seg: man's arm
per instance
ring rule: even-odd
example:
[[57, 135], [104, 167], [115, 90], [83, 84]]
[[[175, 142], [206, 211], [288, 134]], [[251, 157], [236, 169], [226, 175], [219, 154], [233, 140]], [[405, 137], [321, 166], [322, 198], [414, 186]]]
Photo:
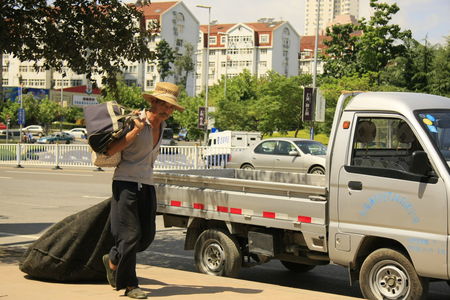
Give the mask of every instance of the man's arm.
[[123, 150], [131, 144], [136, 138], [145, 126], [145, 121], [137, 119], [134, 120], [135, 124], [135, 125], [132, 130], [127, 133], [123, 138], [112, 143], [108, 146], [106, 153], [109, 156], [114, 155], [114, 154]]

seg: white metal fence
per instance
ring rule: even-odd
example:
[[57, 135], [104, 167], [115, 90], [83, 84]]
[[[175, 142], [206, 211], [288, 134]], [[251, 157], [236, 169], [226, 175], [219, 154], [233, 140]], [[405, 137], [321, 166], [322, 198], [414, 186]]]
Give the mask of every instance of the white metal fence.
[[[68, 145], [54, 144], [49, 145], [31, 144], [25, 144], [0, 144], [0, 165], [31, 166], [46, 166], [58, 168], [67, 167], [85, 167], [96, 168], [91, 161], [91, 154], [90, 147], [86, 144], [72, 144]], [[224, 168], [232, 152], [245, 150], [245, 148], [190, 146], [161, 146], [161, 150], [155, 165], [155, 169], [159, 170], [182, 169], [196, 169], [219, 168]]]

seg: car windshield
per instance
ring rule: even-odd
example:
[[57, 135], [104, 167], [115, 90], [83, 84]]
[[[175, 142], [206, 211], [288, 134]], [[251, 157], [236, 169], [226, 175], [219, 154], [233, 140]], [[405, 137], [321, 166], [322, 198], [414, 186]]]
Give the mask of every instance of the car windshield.
[[306, 154], [317, 155], [326, 155], [326, 148], [322, 143], [315, 141], [294, 141], [295, 144], [299, 147], [302, 152]]
[[430, 110], [428, 111], [420, 111], [416, 112], [416, 116], [422, 126], [428, 134], [433, 142], [436, 148], [442, 155], [442, 156], [450, 167], [450, 110]]

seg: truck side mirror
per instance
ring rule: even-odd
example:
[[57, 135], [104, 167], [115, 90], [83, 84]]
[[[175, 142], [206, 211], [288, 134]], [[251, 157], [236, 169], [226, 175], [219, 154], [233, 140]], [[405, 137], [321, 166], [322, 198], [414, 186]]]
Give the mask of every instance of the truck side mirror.
[[413, 173], [422, 175], [426, 176], [430, 176], [432, 171], [432, 169], [427, 155], [425, 151], [414, 151], [412, 155], [412, 163], [410, 171]]

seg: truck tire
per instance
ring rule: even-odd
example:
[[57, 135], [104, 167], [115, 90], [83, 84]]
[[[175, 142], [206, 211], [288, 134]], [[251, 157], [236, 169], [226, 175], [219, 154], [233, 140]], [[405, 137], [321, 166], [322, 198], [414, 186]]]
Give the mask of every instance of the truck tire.
[[199, 272], [216, 276], [237, 277], [242, 264], [242, 255], [238, 243], [233, 237], [218, 229], [207, 229], [198, 238], [194, 248], [196, 268]]
[[428, 290], [428, 281], [417, 274], [411, 261], [402, 253], [398, 251], [386, 248], [381, 248], [371, 253], [364, 261], [361, 268], [359, 278], [361, 291], [364, 297], [368, 299], [413, 300], [417, 300], [425, 298]]
[[315, 265], [311, 265], [296, 263], [280, 260], [281, 264], [289, 270], [296, 273], [304, 273], [309, 271], [315, 268]]
[[249, 170], [253, 170], [255, 169], [253, 165], [246, 163], [242, 165], [241, 168], [242, 169]]

